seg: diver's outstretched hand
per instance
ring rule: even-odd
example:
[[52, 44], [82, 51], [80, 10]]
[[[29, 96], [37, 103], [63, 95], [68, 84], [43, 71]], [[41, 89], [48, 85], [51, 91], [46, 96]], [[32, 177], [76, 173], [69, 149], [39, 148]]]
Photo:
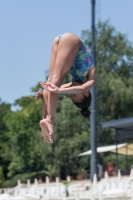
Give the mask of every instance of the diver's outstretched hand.
[[36, 93], [34, 100], [35, 99], [41, 99], [43, 97], [43, 93], [39, 91]]
[[54, 93], [58, 93], [59, 92], [59, 88], [55, 85], [49, 82], [45, 83], [43, 82], [39, 84], [45, 89], [49, 91]]

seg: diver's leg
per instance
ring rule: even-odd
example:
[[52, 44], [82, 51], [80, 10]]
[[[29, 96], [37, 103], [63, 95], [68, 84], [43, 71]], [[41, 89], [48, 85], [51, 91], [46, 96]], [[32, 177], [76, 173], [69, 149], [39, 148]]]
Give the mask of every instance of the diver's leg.
[[[52, 83], [59, 87], [60, 87], [66, 75], [72, 66], [74, 62], [80, 48], [82, 44], [80, 40], [77, 36], [74, 35], [69, 33], [70, 34], [65, 34], [61, 37], [60, 42], [58, 46], [56, 58], [55, 65], [52, 77], [51, 82]], [[50, 92], [49, 91], [48, 96], [47, 111], [47, 115], [45, 119], [40, 121], [40, 125], [43, 131], [44, 128], [45, 130], [45, 135], [47, 140], [51, 143], [53, 142], [53, 137], [54, 127], [53, 129], [54, 124], [55, 116], [58, 100], [58, 94]], [[47, 129], [47, 134], [46, 131], [46, 127]]]
[[[58, 35], [53, 41], [52, 45], [52, 49], [51, 53], [50, 62], [49, 73], [48, 80], [46, 81], [51, 81], [53, 75], [55, 64], [57, 52], [57, 50], [59, 42]], [[42, 105], [43, 119], [46, 118], [47, 112], [48, 95], [49, 92], [47, 90], [43, 90], [43, 94]]]

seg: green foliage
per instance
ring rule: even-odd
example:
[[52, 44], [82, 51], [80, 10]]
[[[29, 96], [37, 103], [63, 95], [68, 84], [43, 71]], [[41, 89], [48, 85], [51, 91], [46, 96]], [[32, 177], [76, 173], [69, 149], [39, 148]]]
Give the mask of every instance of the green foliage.
[[[116, 31], [116, 29], [110, 25], [109, 21], [98, 24], [96, 28], [96, 58], [97, 80], [97, 98], [98, 120], [98, 146], [110, 144], [114, 144], [115, 132], [111, 130], [107, 130], [101, 129], [100, 122], [116, 119], [124, 118], [133, 116], [133, 86], [132, 88], [133, 82], [133, 47], [132, 43], [128, 41], [127, 36]], [[109, 153], [105, 154], [98, 154], [98, 159], [100, 163], [106, 163], [110, 159], [115, 160], [115, 155]], [[89, 41], [91, 41], [91, 31], [82, 31], [82, 37], [86, 44], [89, 45]], [[123, 169], [123, 156], [119, 156], [119, 168]], [[130, 166], [130, 162], [128, 162], [128, 166]]]
[[37, 85], [31, 88], [31, 92], [35, 93], [39, 91], [42, 91], [42, 87], [40, 86], [40, 82], [39, 82], [36, 84]]
[[[75, 174], [77, 171], [77, 165], [81, 166], [80, 165], [80, 163], [79, 159], [75, 160], [70, 159], [70, 156], [78, 154], [80, 152], [88, 150], [89, 146], [89, 136], [90, 138], [89, 131], [90, 131], [88, 127], [90, 127], [89, 124], [89, 120], [85, 120], [80, 114], [80, 110], [72, 104], [71, 100], [67, 97], [65, 95], [61, 101], [59, 101], [60, 112], [58, 112], [56, 117], [55, 136], [54, 148], [55, 156], [58, 159], [57, 162], [66, 175], [69, 175], [72, 170]], [[84, 157], [84, 162], [86, 162], [86, 160]]]
[[[24, 182], [29, 178], [32, 179], [40, 175], [44, 176], [49, 175], [50, 177], [61, 176], [64, 180], [68, 174], [75, 175], [82, 172], [85, 169], [89, 169], [89, 161], [90, 157], [87, 156], [83, 157], [70, 159], [71, 156], [86, 151], [90, 148], [90, 121], [82, 117], [78, 108], [73, 105], [68, 95], [60, 95], [57, 109], [55, 131], [54, 142], [53, 144], [49, 144], [44, 141], [41, 134], [39, 123], [42, 114], [41, 107], [41, 100], [34, 100], [34, 96], [33, 96], [29, 95], [16, 100], [15, 105], [20, 107], [19, 111], [12, 112], [10, 109], [10, 104], [0, 101], [0, 151], [2, 152], [0, 155], [1, 165], [6, 178], [5, 187], [14, 186], [17, 182], [17, 178]], [[113, 144], [114, 142], [114, 131], [101, 129], [101, 122], [109, 120], [133, 116], [133, 86], [133, 48], [132, 43], [128, 41], [126, 35], [119, 33], [106, 20], [106, 22], [98, 24], [96, 28], [96, 58], [97, 80], [97, 97], [98, 119], [98, 146], [102, 145]], [[98, 159], [101, 164], [105, 163], [109, 159], [113, 159], [115, 155], [108, 153], [104, 154], [99, 154]], [[82, 33], [82, 40], [89, 46], [91, 39], [91, 32], [85, 29]], [[43, 90], [38, 82], [31, 90], [33, 95], [39, 90]], [[120, 168], [124, 168], [121, 155], [120, 160]], [[64, 81], [65, 83], [70, 81], [70, 76], [68, 75]], [[131, 164], [131, 159], [129, 159], [129, 164]]]
[[10, 144], [11, 136], [9, 133], [9, 129], [4, 120], [4, 117], [9, 113], [11, 113], [10, 106], [10, 104], [4, 102], [3, 103], [1, 99], [0, 100], [0, 142], [1, 140], [0, 145], [0, 163], [3, 168], [4, 175], [5, 174], [6, 174], [8, 170], [8, 168], [7, 170], [9, 164], [11, 160]]
[[39, 121], [41, 118], [41, 106], [39, 101], [32, 101], [31, 99], [31, 103], [27, 106], [21, 110], [10, 114], [11, 115], [7, 115], [6, 122], [9, 127], [12, 138], [11, 142], [12, 144], [12, 153], [13, 151], [12, 160], [9, 166], [9, 171], [8, 176], [11, 177], [15, 174], [30, 171], [37, 171], [41, 169], [44, 162], [44, 157], [42, 153], [42, 151], [43, 151], [47, 152], [47, 148], [49, 148], [48, 144], [45, 145], [45, 150], [44, 147], [44, 142], [42, 139], [40, 130], [39, 125]]
[[34, 178], [36, 178], [37, 174], [36, 172], [32, 172], [30, 173], [17, 174], [15, 175], [10, 179], [6, 180], [4, 184], [4, 187], [7, 188], [12, 187], [10, 186], [15, 187], [17, 185], [17, 181], [19, 180], [23, 183], [27, 183], [27, 179], [31, 179], [30, 180], [32, 184], [34, 182]]
[[5, 179], [4, 176], [2, 167], [0, 167], [0, 188], [3, 188]]

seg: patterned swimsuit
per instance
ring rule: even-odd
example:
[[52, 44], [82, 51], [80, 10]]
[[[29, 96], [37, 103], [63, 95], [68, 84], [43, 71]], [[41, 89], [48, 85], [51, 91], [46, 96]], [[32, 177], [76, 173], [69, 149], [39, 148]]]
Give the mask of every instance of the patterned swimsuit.
[[[87, 74], [90, 69], [90, 68], [94, 66], [94, 62], [92, 57], [91, 54], [90, 54], [88, 49], [84, 43], [82, 41], [82, 46], [79, 51], [77, 55], [74, 63], [69, 72], [71, 74], [72, 78], [72, 82], [78, 82], [76, 81], [81, 80], [83, 83], [84, 81], [84, 80]], [[59, 37], [59, 41], [62, 35], [62, 34], [57, 37]]]

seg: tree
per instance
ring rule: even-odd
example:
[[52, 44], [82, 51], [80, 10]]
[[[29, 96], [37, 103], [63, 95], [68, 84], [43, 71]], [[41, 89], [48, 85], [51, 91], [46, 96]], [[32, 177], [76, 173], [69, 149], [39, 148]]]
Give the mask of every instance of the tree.
[[4, 184], [4, 180], [5, 180], [2, 167], [0, 167], [0, 188], [3, 188]]
[[[98, 117], [99, 125], [103, 121], [114, 119], [124, 118], [125, 117], [129, 117], [133, 115], [133, 94], [132, 96], [133, 90], [133, 56], [132, 51], [133, 53], [133, 47], [132, 43], [128, 41], [127, 36], [116, 31], [114, 27], [110, 25], [109, 21], [104, 22], [98, 22], [96, 29], [96, 58], [97, 80], [97, 97]], [[82, 31], [82, 38], [88, 46], [91, 39], [91, 31]], [[104, 137], [104, 141], [107, 141]]]
[[[18, 111], [13, 112], [8, 114], [5, 119], [6, 125], [8, 126], [9, 130], [9, 134], [12, 135], [11, 142], [11, 151], [13, 152], [12, 159], [8, 168], [9, 169], [8, 176], [10, 177], [14, 176], [14, 174], [18, 173], [31, 172], [38, 171], [42, 169], [43, 169], [43, 164], [46, 159], [45, 157], [47, 154], [47, 150], [49, 149], [49, 145], [42, 140], [41, 132], [39, 126], [39, 121], [41, 118], [41, 102], [39, 101], [35, 101], [33, 97], [29, 96], [30, 97], [23, 97], [15, 102], [22, 108]], [[43, 152], [45, 152], [45, 156], [44, 153]]]
[[11, 160], [11, 156], [12, 152], [10, 150], [10, 144], [11, 136], [8, 131], [9, 131], [8, 127], [5, 122], [4, 120], [5, 116], [9, 113], [11, 113], [11, 108], [10, 110], [11, 105], [5, 102], [2, 102], [1, 98], [0, 100], [0, 142], [1, 140], [0, 145], [0, 162], [4, 172], [4, 174], [6, 174], [8, 170], [7, 167]]
[[[105, 121], [129, 117], [133, 116], [133, 89], [132, 84], [133, 86], [133, 45], [128, 39], [126, 35], [119, 32], [112, 26], [111, 26], [109, 21], [104, 22], [98, 22], [96, 29], [96, 58], [97, 80], [97, 97], [98, 119], [98, 146], [101, 145], [113, 144], [115, 135], [114, 131], [110, 130], [102, 130], [100, 124]], [[82, 31], [82, 38], [88, 46], [91, 39], [91, 31]], [[106, 154], [99, 154], [98, 157], [99, 161], [102, 163], [106, 162], [111, 155], [108, 153]], [[122, 161], [123, 157], [118, 157], [121, 159], [119, 163], [121, 164], [119, 166], [122, 170], [123, 166], [123, 162]]]

